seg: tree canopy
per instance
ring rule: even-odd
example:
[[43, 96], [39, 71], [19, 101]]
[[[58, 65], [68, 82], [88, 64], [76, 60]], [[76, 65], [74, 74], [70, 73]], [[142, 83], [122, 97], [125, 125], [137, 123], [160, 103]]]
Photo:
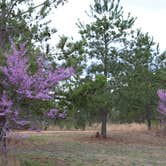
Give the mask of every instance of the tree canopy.
[[[19, 50], [14, 43], [11, 39], [11, 44], [12, 50], [11, 54], [6, 57], [6, 66], [1, 66], [0, 70], [2, 73], [0, 84], [2, 88], [1, 89], [1, 94], [0, 103], [1, 107], [0, 112], [0, 120], [1, 118], [0, 129], [1, 129], [0, 136], [1, 139], [5, 138], [7, 132], [14, 128], [20, 128], [26, 125], [33, 128], [37, 120], [41, 121], [41, 117], [50, 118], [65, 118], [65, 112], [60, 112], [56, 109], [51, 107], [54, 105], [50, 105], [50, 109], [47, 104], [47, 109], [43, 111], [42, 102], [48, 102], [55, 99], [54, 98], [53, 88], [61, 81], [70, 77], [74, 72], [73, 68], [64, 68], [54, 69], [51, 65], [46, 67], [44, 62], [42, 58], [37, 59], [37, 69], [35, 73], [32, 73], [29, 69], [29, 62], [27, 56], [26, 58], [26, 53], [25, 44], [20, 45]], [[37, 105], [38, 110], [35, 111], [31, 105]], [[40, 101], [40, 106], [39, 108], [38, 101]]]

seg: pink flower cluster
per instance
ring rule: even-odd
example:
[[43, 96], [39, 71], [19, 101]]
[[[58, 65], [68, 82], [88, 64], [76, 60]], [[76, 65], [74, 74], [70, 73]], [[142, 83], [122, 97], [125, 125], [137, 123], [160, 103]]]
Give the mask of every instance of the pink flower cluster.
[[50, 110], [47, 114], [48, 117], [51, 118], [58, 118], [65, 119], [66, 117], [66, 112], [65, 111], [61, 113], [59, 113], [59, 110], [55, 109], [50, 109]]
[[[18, 50], [13, 40], [11, 40], [11, 44], [12, 52], [6, 58], [6, 65], [0, 67], [0, 71], [2, 72], [6, 79], [1, 82], [4, 89], [3, 93], [0, 98], [0, 120], [1, 118], [5, 120], [5, 122], [1, 124], [2, 127], [5, 123], [10, 121], [14, 122], [18, 125], [22, 126], [28, 124], [29, 122], [25, 120], [20, 120], [19, 116], [20, 114], [20, 108], [18, 108], [19, 103], [15, 103], [16, 101], [9, 95], [8, 91], [8, 87], [12, 87], [12, 90], [16, 95], [19, 99], [30, 98], [28, 99], [46, 100], [50, 100], [54, 98], [50, 92], [52, 92], [54, 87], [61, 81], [68, 78], [73, 75], [74, 71], [72, 67], [66, 68], [52, 69], [51, 67], [47, 68], [45, 68], [44, 64], [44, 60], [40, 59], [42, 58], [37, 59], [37, 63], [38, 67], [37, 72], [34, 74], [30, 73], [29, 66], [29, 60], [26, 55], [26, 52], [25, 43], [21, 44]], [[48, 117], [52, 118], [56, 118], [57, 115], [60, 118], [65, 118], [65, 113], [58, 113], [58, 109], [51, 109], [47, 114]]]
[[29, 65], [28, 63], [28, 59], [25, 55], [26, 51], [25, 47], [25, 43], [21, 45], [19, 50], [17, 50], [15, 44], [11, 40], [12, 46], [12, 52], [7, 58], [7, 65], [3, 67], [0, 68], [2, 72], [6, 75], [8, 84], [12, 85], [16, 88], [16, 92], [24, 97], [30, 98], [33, 99], [48, 100], [52, 99], [52, 97], [50, 93], [51, 91], [58, 82], [65, 79], [70, 77], [74, 72], [73, 68], [71, 67], [64, 69], [66, 68], [61, 68], [54, 70], [50, 68], [46, 70], [45, 68], [44, 70], [44, 63], [41, 58], [37, 60], [38, 68], [37, 72], [33, 75], [28, 72]]
[[166, 115], [166, 91], [164, 90], [159, 89], [157, 92], [158, 96], [160, 100], [157, 111], [164, 115]]

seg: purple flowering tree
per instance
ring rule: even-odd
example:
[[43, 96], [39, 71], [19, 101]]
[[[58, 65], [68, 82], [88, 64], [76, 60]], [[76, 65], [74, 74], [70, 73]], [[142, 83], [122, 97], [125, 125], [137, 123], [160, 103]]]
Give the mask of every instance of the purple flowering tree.
[[[21, 128], [27, 125], [27, 126], [31, 127], [31, 119], [27, 118], [26, 110], [21, 108], [20, 104], [23, 100], [27, 100], [31, 101], [35, 100], [40, 101], [49, 101], [54, 99], [53, 92], [54, 87], [61, 81], [70, 77], [74, 72], [73, 67], [66, 68], [62, 68], [54, 69], [50, 66], [46, 68], [44, 64], [44, 60], [41, 58], [37, 58], [37, 70], [34, 75], [29, 69], [29, 60], [27, 56], [26, 57], [26, 52], [25, 43], [20, 45], [19, 50], [11, 39], [11, 50], [12, 48], [11, 54], [6, 56], [6, 65], [0, 67], [1, 75], [2, 73], [2, 78], [0, 82], [1, 87], [0, 102], [0, 140], [2, 141], [5, 139], [7, 132], [13, 129], [17, 128]], [[65, 118], [66, 114], [65, 112], [61, 112], [54, 108], [52, 108], [43, 114], [44, 117], [53, 119], [56, 118]]]
[[157, 92], [157, 94], [160, 100], [159, 99], [159, 103], [157, 111], [162, 115], [161, 118], [162, 123], [166, 124], [166, 90], [159, 89]]

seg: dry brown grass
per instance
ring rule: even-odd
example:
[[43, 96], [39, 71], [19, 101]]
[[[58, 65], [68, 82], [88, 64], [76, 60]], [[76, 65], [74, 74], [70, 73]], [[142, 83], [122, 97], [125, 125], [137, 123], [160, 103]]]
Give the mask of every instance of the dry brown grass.
[[132, 124], [109, 124], [107, 127], [108, 131], [117, 132], [115, 131], [120, 132], [131, 132], [135, 131], [133, 132], [147, 131], [147, 125], [142, 123], [143, 124], [134, 123], [130, 123]]
[[[15, 149], [13, 154], [17, 154], [19, 157], [22, 153], [22, 157], [37, 161], [41, 163], [48, 162], [52, 166], [58, 165], [59, 166], [85, 166], [103, 166], [112, 165], [116, 166], [143, 165], [145, 166], [150, 165], [156, 165], [165, 166], [166, 164], [165, 153], [166, 155], [166, 137], [156, 134], [158, 130], [154, 130], [148, 131], [146, 124], [137, 124], [135, 123], [131, 124], [108, 124], [108, 139], [95, 138], [96, 131], [100, 131], [100, 125], [96, 124], [90, 128], [84, 131], [78, 130], [72, 130], [60, 131], [60, 128], [54, 127], [51, 130], [39, 132], [35, 132], [25, 131], [19, 134], [29, 134], [29, 143], [25, 144], [21, 147], [17, 147], [17, 152]], [[56, 163], [58, 164], [51, 164]]]
[[153, 129], [149, 131], [146, 124], [143, 124], [133, 123], [131, 124], [108, 124], [107, 127], [107, 133], [108, 137], [106, 140], [101, 138], [102, 137], [96, 138], [95, 137], [96, 133], [99, 132], [100, 134], [100, 125], [98, 124], [94, 124], [93, 126], [89, 127], [85, 130], [84, 131], [80, 130], [73, 129], [69, 130], [64, 129], [62, 130], [57, 126], [52, 126], [49, 130], [45, 131], [38, 132], [32, 131], [26, 131], [18, 132], [21, 134], [29, 134], [29, 136], [45, 137], [49, 136], [49, 140], [54, 140], [55, 136], [56, 137], [56, 141], [76, 141], [80, 140], [83, 141], [85, 140], [90, 142], [93, 141], [99, 142], [97, 141], [111, 143], [115, 143], [135, 144], [145, 144], [152, 145], [150, 144], [157, 145], [166, 143], [164, 135], [162, 134], [162, 130]]
[[[108, 123], [107, 126], [107, 130], [110, 131], [110, 130], [115, 131], [127, 131], [125, 132], [130, 131], [143, 131], [147, 130], [147, 125], [143, 123], [139, 123], [138, 125], [138, 123], [124, 124], [114, 124]], [[101, 124], [97, 123], [96, 123], [91, 126], [87, 126], [85, 130], [100, 130], [101, 126]], [[48, 131], [52, 130], [57, 131], [67, 131], [70, 129], [63, 128], [63, 129], [58, 126], [49, 126]], [[70, 131], [79, 131], [80, 129], [71, 128]]]

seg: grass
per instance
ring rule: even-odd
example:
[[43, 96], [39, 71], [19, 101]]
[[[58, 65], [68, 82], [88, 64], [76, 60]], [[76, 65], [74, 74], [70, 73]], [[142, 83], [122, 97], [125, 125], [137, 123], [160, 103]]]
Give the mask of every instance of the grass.
[[157, 130], [147, 131], [146, 125], [142, 124], [127, 124], [125, 125], [112, 125], [108, 126], [108, 137], [106, 140], [101, 138], [95, 138], [95, 134], [99, 129], [100, 126], [96, 125], [94, 128], [89, 128], [85, 131], [49, 131], [38, 133], [29, 132], [30, 137], [24, 140], [23, 144], [11, 149], [10, 155], [15, 156], [21, 161], [21, 166], [87, 166], [166, 166], [166, 140], [163, 136], [158, 134]]

